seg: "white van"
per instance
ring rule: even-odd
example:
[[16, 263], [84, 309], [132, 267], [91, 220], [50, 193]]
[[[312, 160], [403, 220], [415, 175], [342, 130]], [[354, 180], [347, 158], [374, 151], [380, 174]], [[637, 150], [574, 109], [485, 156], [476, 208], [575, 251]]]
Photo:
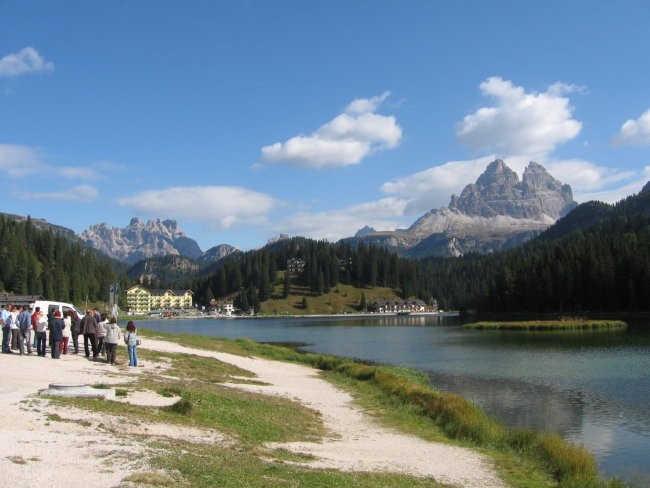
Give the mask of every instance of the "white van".
[[67, 312], [71, 310], [76, 312], [80, 318], [86, 314], [80, 311], [73, 305], [68, 303], [55, 301], [43, 300], [36, 300], [32, 305], [34, 311], [36, 307], [40, 307], [40, 310], [45, 312], [46, 315], [52, 312], [60, 311], [62, 317], [66, 316]]

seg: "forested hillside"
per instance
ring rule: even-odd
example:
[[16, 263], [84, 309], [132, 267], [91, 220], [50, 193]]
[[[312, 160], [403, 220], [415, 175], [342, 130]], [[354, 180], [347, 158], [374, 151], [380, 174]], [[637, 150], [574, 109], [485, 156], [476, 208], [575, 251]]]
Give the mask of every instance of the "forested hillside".
[[81, 244], [72, 242], [62, 234], [54, 232], [50, 229], [37, 229], [29, 219], [19, 222], [12, 219], [0, 219], [0, 291], [16, 294], [31, 294], [78, 304], [82, 303], [87, 299], [91, 301], [107, 299], [110, 285], [118, 280], [116, 264], [107, 258], [103, 258]]
[[488, 256], [470, 256], [454, 260], [438, 259], [425, 260], [423, 264], [443, 305], [487, 311], [518, 312], [650, 311], [650, 186], [646, 185], [643, 191], [614, 205], [592, 202], [581, 205], [535, 240], [521, 247]]
[[[383, 286], [397, 289], [402, 297], [418, 297], [428, 301], [431, 296], [430, 291], [420, 272], [420, 263], [399, 258], [394, 254], [381, 247], [362, 244], [355, 246], [342, 242], [337, 244], [300, 238], [294, 238], [276, 242], [261, 249], [231, 256], [221, 261], [218, 270], [210, 277], [196, 281], [193, 286], [197, 299], [203, 302], [241, 292], [241, 307], [254, 306], [269, 298], [273, 284], [277, 282], [280, 270], [285, 270], [288, 259], [292, 258], [305, 260], [305, 268], [294, 276], [314, 295], [320, 295], [327, 292], [339, 283], [363, 287]], [[290, 280], [290, 273], [284, 273], [284, 280]]]
[[564, 313], [591, 311], [650, 311], [650, 191], [646, 190], [614, 205], [591, 202], [581, 205], [537, 239], [517, 248], [488, 255], [470, 255], [459, 258], [430, 258], [419, 261], [400, 258], [379, 246], [360, 244], [318, 242], [300, 238], [281, 241], [257, 251], [251, 251], [225, 259], [214, 274], [193, 284], [193, 289], [200, 302], [240, 293], [242, 306], [255, 306], [268, 299], [273, 284], [278, 282], [278, 270], [285, 270], [288, 258], [305, 259], [305, 268], [296, 278], [315, 295], [326, 293], [339, 282], [360, 287], [386, 286], [395, 289], [403, 298], [418, 297], [428, 302], [431, 297], [436, 298], [443, 309], [474, 309], [482, 311], [543, 313], [557, 312]]

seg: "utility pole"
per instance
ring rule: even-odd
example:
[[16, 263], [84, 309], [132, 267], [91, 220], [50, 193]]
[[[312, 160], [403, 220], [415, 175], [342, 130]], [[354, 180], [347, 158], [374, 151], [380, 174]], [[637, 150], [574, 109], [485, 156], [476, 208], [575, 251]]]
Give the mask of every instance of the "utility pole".
[[118, 308], [119, 292], [119, 283], [115, 283], [110, 285], [110, 291], [109, 295], [110, 309], [111, 314], [115, 317], [117, 317]]

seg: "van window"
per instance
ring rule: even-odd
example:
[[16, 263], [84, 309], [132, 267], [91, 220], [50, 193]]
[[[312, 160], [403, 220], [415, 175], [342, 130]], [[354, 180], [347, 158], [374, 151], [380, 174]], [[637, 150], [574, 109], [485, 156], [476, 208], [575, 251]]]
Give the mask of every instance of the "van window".
[[[72, 308], [64, 305], [62, 306], [63, 312], [62, 314], [64, 317], [68, 315], [68, 312], [72, 311], [73, 312], [75, 311], [74, 308]], [[74, 316], [74, 313], [73, 314]]]

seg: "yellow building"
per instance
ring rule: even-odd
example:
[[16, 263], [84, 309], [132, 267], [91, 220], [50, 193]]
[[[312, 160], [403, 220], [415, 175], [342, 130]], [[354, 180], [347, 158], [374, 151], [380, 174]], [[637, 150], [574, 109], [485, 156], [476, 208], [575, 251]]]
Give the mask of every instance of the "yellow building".
[[193, 304], [193, 292], [190, 290], [176, 290], [164, 289], [148, 290], [140, 285], [136, 285], [126, 290], [127, 300], [127, 308], [131, 313], [140, 314], [148, 313], [154, 310], [174, 310], [191, 308]]

